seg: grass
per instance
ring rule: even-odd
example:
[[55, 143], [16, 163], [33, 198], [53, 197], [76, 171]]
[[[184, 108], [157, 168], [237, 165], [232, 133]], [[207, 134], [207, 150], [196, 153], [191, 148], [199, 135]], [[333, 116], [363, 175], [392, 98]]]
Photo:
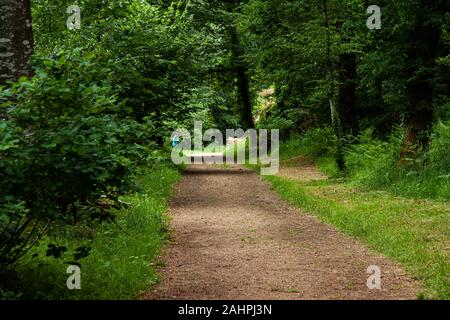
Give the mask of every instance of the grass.
[[[137, 180], [143, 191], [121, 199], [131, 204], [128, 208], [117, 210], [116, 223], [104, 223], [95, 227], [81, 226], [74, 230], [63, 232], [55, 237], [42, 239], [39, 244], [20, 260], [16, 269], [17, 278], [13, 278], [13, 292], [20, 292], [20, 298], [29, 299], [132, 299], [158, 282], [158, 275], [156, 271], [160, 250], [166, 238], [168, 221], [166, 201], [171, 194], [172, 186], [179, 178], [179, 174], [177, 170], [171, 167], [162, 167], [156, 170], [149, 171]], [[71, 263], [73, 250], [81, 245], [91, 246], [90, 254], [79, 261], [81, 265], [81, 290], [68, 290], [66, 286], [67, 276], [66, 272], [67, 266]], [[45, 256], [48, 244], [56, 242], [60, 246], [65, 246], [69, 249], [59, 259]]]
[[391, 175], [388, 183], [374, 179], [369, 179], [361, 181], [360, 185], [369, 187], [370, 188], [381, 188], [387, 190], [392, 193], [406, 197], [416, 199], [431, 199], [439, 201], [450, 201], [450, 178], [446, 175], [441, 175], [433, 169], [426, 169], [417, 171], [402, 169], [404, 170], [397, 169], [388, 173]]
[[316, 215], [323, 221], [334, 225], [339, 229], [352, 236], [360, 239], [377, 251], [403, 264], [406, 270], [423, 283], [424, 289], [418, 298], [450, 299], [450, 266], [449, 262], [450, 242], [450, 232], [449, 225], [450, 205], [429, 200], [417, 200], [401, 198], [384, 191], [365, 191], [357, 190], [348, 183], [339, 183], [331, 180], [316, 182], [301, 182], [275, 176], [264, 177], [272, 183], [274, 189], [286, 200], [309, 213]]
[[335, 158], [331, 156], [324, 156], [320, 157], [315, 161], [316, 165], [319, 169], [321, 171], [327, 175], [331, 177], [336, 177], [339, 175], [339, 171], [337, 167]]

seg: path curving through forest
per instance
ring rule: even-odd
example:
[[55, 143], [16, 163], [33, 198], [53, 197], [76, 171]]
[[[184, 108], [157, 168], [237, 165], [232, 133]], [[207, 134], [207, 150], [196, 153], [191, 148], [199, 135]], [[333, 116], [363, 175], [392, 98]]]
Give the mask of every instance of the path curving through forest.
[[[399, 265], [372, 251], [359, 242], [345, 235], [314, 217], [304, 214], [280, 198], [265, 181], [252, 171], [236, 166], [226, 168], [222, 166], [194, 165], [187, 169], [181, 182], [177, 184], [174, 197], [170, 205], [170, 214], [173, 218], [170, 242], [167, 246], [164, 255], [163, 278], [160, 285], [144, 295], [144, 299], [415, 299], [419, 286], [402, 269]], [[367, 268], [371, 265], [380, 266], [382, 273], [381, 290], [367, 288]]]

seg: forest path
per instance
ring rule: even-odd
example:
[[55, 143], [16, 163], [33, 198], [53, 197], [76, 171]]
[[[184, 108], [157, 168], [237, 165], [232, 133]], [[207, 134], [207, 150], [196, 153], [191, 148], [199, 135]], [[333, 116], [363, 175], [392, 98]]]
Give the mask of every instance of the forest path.
[[[165, 265], [162, 270], [164, 277], [160, 285], [144, 295], [144, 299], [415, 299], [418, 288], [399, 265], [371, 251], [359, 242], [343, 234], [332, 227], [321, 222], [315, 217], [303, 214], [283, 200], [271, 188], [270, 184], [262, 180], [256, 173], [238, 166], [227, 168], [220, 166], [197, 165], [188, 168], [181, 182], [177, 184], [175, 194], [170, 205], [170, 213], [173, 218], [171, 234], [173, 240], [166, 247], [164, 258]], [[368, 275], [366, 271], [369, 265], [378, 265], [382, 271], [381, 290], [369, 290], [366, 284]]]

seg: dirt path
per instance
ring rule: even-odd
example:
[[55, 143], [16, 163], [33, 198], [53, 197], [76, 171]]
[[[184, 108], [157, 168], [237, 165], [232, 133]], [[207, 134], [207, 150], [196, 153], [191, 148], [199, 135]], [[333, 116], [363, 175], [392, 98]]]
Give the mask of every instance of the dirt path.
[[293, 179], [306, 181], [304, 180], [316, 180], [327, 179], [328, 177], [317, 169], [313, 161], [313, 160], [302, 157], [298, 157], [283, 161], [282, 161], [278, 175], [283, 177], [287, 177]]
[[[145, 295], [145, 299], [412, 299], [416, 297], [417, 287], [399, 266], [378, 254], [373, 253], [360, 243], [340, 233], [333, 227], [324, 224], [314, 217], [301, 214], [298, 210], [279, 198], [267, 182], [262, 181], [255, 173], [238, 167], [229, 168], [205, 166], [192, 166], [178, 185], [170, 207], [170, 212], [173, 218], [172, 229], [172, 242], [167, 246], [164, 258], [165, 266], [162, 270], [165, 278], [158, 287]], [[382, 290], [369, 290], [366, 285], [367, 277], [366, 268], [371, 265], [379, 265], [382, 271]]]

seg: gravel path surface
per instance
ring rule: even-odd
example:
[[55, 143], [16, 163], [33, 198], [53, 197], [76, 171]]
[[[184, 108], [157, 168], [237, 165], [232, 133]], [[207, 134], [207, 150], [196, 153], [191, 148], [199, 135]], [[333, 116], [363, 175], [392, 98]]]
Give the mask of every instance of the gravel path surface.
[[[283, 200], [271, 189], [270, 185], [253, 172], [237, 166], [232, 167], [197, 165], [187, 169], [181, 182], [177, 184], [174, 197], [170, 205], [170, 214], [173, 218], [170, 243], [166, 247], [164, 255], [163, 280], [158, 287], [144, 295], [143, 299], [415, 299], [418, 286], [402, 269], [399, 265], [372, 251], [362, 244], [338, 231], [334, 227], [323, 223], [313, 216], [303, 214]], [[369, 265], [378, 265], [382, 272], [381, 290], [369, 290], [366, 284], [368, 275], [366, 271]]]

